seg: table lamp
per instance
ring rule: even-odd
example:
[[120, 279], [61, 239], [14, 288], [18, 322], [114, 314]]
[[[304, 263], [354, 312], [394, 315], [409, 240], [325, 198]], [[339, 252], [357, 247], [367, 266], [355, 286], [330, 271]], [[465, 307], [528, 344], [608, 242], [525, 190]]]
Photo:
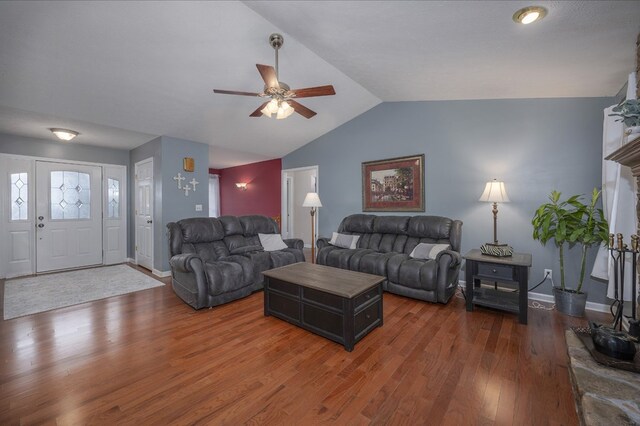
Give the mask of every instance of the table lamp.
[[504, 182], [498, 181], [495, 178], [493, 181], [487, 182], [484, 191], [479, 200], [480, 201], [493, 203], [493, 207], [492, 211], [493, 215], [493, 243], [487, 243], [481, 246], [481, 252], [484, 254], [501, 257], [511, 256], [513, 252], [512, 248], [506, 244], [499, 244], [497, 237], [497, 216], [498, 212], [497, 203], [501, 202], [502, 203], [510, 201], [506, 193]]
[[314, 218], [316, 211], [318, 207], [322, 207], [321, 201], [317, 193], [313, 192], [308, 192], [303, 202], [302, 206], [311, 208], [310, 212], [311, 218], [311, 249], [312, 263], [315, 263], [315, 247], [316, 243], [315, 232], [315, 223]]

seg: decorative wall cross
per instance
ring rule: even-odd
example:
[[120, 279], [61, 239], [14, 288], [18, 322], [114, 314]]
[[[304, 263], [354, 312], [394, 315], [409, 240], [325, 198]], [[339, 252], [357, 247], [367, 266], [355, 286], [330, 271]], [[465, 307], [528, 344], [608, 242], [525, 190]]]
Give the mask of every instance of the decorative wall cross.
[[175, 175], [173, 178], [173, 180], [177, 181], [177, 183], [178, 189], [182, 189], [182, 181], [187, 179], [181, 175], [181, 173], [178, 173], [176, 177]]
[[193, 190], [192, 189], [188, 184], [186, 185], [181, 189], [184, 189], [185, 193], [185, 196], [188, 196], [189, 191]]
[[197, 191], [196, 190], [196, 185], [200, 183], [194, 179], [196, 178], [192, 178], [192, 179], [189, 183], [191, 184], [193, 192]]

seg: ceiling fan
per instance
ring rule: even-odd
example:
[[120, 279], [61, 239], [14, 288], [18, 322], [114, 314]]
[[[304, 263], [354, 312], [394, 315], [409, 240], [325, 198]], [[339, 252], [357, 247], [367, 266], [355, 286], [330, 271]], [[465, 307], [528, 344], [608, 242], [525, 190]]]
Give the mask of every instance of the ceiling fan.
[[278, 51], [284, 42], [283, 36], [274, 32], [269, 38], [269, 43], [275, 50], [275, 68], [269, 65], [255, 64], [265, 84], [264, 90], [260, 93], [213, 89], [214, 93], [223, 94], [247, 96], [255, 96], [269, 99], [257, 108], [249, 117], [259, 117], [263, 115], [271, 118], [272, 114], [275, 114], [277, 119], [283, 119], [291, 115], [294, 111], [308, 119], [316, 115], [316, 113], [298, 102], [293, 98], [299, 98], [335, 95], [335, 91], [332, 85], [329, 85], [292, 90], [287, 84], [278, 80]]

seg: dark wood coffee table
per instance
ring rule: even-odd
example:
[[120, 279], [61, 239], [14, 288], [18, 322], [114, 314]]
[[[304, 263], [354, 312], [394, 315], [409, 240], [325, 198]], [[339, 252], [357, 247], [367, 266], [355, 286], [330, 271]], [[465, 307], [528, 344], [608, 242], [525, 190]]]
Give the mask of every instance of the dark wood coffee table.
[[343, 345], [348, 352], [352, 351], [355, 344], [375, 328], [383, 325], [383, 310], [382, 283], [385, 277], [301, 262], [263, 272], [265, 277], [264, 298], [264, 316], [274, 316]]

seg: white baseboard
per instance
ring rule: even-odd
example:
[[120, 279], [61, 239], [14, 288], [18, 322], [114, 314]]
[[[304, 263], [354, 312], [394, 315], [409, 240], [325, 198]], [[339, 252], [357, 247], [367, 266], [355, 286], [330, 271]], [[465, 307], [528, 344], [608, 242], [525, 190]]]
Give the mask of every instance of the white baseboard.
[[[555, 302], [553, 295], [529, 292], [528, 299], [554, 304]], [[610, 309], [609, 305], [587, 301], [585, 309], [597, 312], [609, 313]], [[466, 287], [466, 282], [463, 280], [459, 280], [459, 286]]]
[[171, 271], [161, 271], [154, 268], [152, 271], [153, 275], [155, 275], [162, 278], [171, 276]]
[[126, 262], [136, 265], [137, 265], [137, 263], [135, 259], [136, 258], [128, 258], [127, 257]]

